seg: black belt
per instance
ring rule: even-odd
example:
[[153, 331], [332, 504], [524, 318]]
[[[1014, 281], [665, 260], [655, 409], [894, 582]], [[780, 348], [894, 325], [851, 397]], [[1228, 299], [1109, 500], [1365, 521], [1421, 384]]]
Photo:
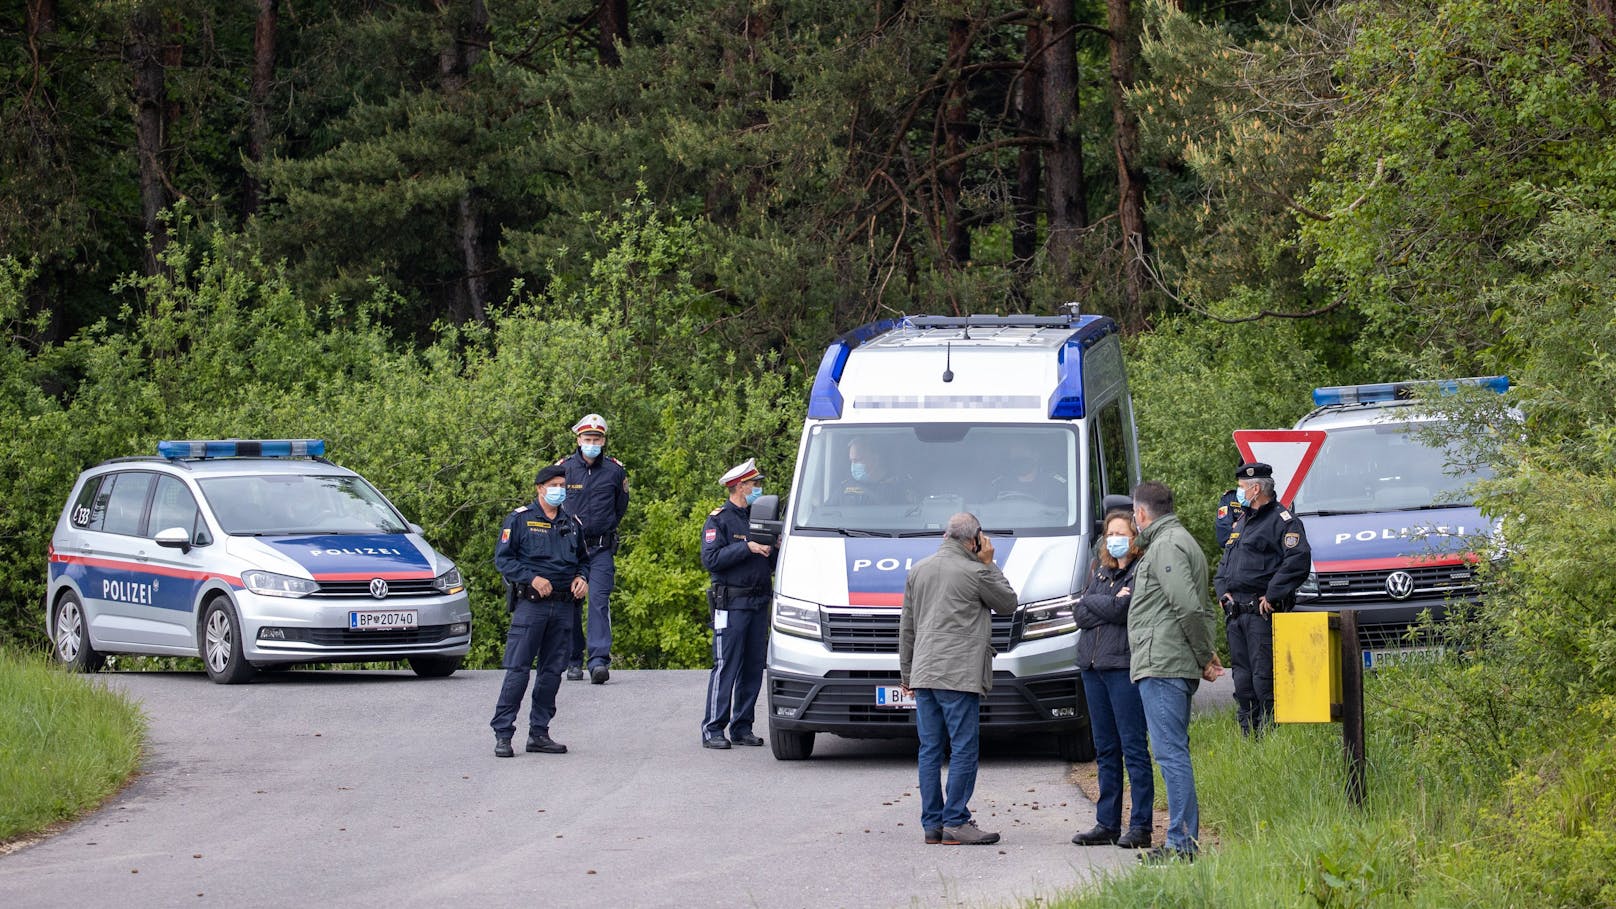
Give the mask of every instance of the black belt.
[[586, 548], [593, 549], [603, 548], [612, 544], [615, 540], [616, 534], [614, 532], [593, 536], [585, 535], [584, 540]]

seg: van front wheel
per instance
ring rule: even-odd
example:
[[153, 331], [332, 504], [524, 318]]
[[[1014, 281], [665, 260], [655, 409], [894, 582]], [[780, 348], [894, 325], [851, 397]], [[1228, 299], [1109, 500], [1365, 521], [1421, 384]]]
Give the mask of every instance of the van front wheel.
[[806, 760], [812, 755], [815, 733], [811, 732], [789, 731], [776, 728], [771, 724], [769, 740], [774, 757], [779, 760]]

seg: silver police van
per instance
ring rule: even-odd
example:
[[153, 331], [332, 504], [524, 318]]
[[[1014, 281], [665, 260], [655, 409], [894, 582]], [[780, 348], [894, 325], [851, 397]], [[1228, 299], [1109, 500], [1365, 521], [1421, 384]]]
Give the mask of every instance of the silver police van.
[[156, 457], [114, 458], [80, 474], [51, 536], [45, 618], [57, 659], [78, 671], [97, 671], [110, 653], [200, 657], [211, 680], [225, 684], [245, 682], [259, 669], [309, 663], [406, 660], [420, 676], [443, 677], [456, 672], [470, 646], [472, 618], [467, 592], [456, 565], [432, 548], [388, 500], [358, 474], [325, 460], [323, 440], [162, 441]]

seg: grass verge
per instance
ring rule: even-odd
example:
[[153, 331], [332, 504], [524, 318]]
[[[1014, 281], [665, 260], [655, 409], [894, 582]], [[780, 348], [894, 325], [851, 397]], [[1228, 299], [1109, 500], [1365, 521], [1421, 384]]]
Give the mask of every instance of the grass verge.
[[116, 792], [139, 766], [146, 725], [136, 706], [125, 697], [86, 677], [74, 675], [52, 664], [44, 656], [0, 651], [0, 844], [39, 833], [54, 824], [76, 818]]

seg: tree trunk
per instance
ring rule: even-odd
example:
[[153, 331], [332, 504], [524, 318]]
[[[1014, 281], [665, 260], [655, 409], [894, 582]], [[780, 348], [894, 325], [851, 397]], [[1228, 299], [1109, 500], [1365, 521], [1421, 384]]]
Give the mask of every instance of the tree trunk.
[[967, 214], [961, 201], [969, 120], [968, 84], [964, 71], [969, 55], [971, 40], [971, 24], [965, 19], [954, 19], [949, 22], [949, 53], [946, 65], [953, 70], [945, 95], [941, 112], [942, 126], [942, 159], [954, 162], [939, 169], [937, 175], [938, 197], [940, 205], [938, 226], [942, 236], [945, 259], [957, 265], [968, 264], [971, 254], [970, 233], [966, 225]]
[[153, 8], [147, 7], [134, 12], [123, 54], [133, 73], [133, 95], [142, 223], [149, 240], [145, 254], [145, 270], [148, 275], [157, 275], [167, 240], [166, 230], [159, 215], [171, 203], [165, 170], [164, 121], [167, 104], [165, 77], [161, 54], [164, 49], [161, 17]]
[[[457, 316], [467, 316], [479, 322], [486, 321], [488, 253], [485, 247], [484, 214], [479, 200], [481, 194], [478, 187], [469, 184], [457, 201], [455, 215], [455, 234], [462, 260], [463, 276], [457, 292]], [[469, 0], [466, 20], [454, 30], [450, 46], [440, 54], [441, 86], [446, 95], [451, 95], [466, 89], [471, 71], [489, 41], [487, 9], [482, 0]]]
[[[1014, 201], [1012, 233], [1012, 255], [1018, 263], [1030, 263], [1038, 248], [1037, 229], [1042, 160], [1040, 148], [1025, 145], [1018, 152], [1016, 195]], [[1041, 136], [1043, 132], [1043, 78], [1041, 49], [1046, 35], [1040, 18], [1034, 17], [1027, 27], [1025, 39], [1024, 70], [1015, 81], [1016, 105], [1019, 133], [1024, 136]]]
[[1042, 0], [1047, 44], [1043, 54], [1043, 98], [1047, 186], [1046, 193], [1049, 216], [1049, 268], [1055, 280], [1068, 284], [1075, 283], [1077, 248], [1081, 233], [1088, 225], [1081, 145], [1077, 117], [1077, 77], [1074, 0]]
[[243, 214], [250, 217], [260, 209], [262, 191], [257, 171], [267, 153], [270, 133], [268, 122], [268, 101], [274, 77], [278, 0], [258, 0], [259, 11], [255, 26], [252, 70], [250, 84], [250, 125], [247, 150], [248, 164], [243, 190]]
[[628, 17], [629, 15], [628, 0], [601, 0], [597, 12], [598, 33], [597, 42], [598, 59], [601, 65], [613, 68], [620, 67], [622, 62], [618, 47], [629, 45]]
[[1125, 95], [1134, 83], [1134, 69], [1139, 51], [1138, 36], [1128, 0], [1107, 0], [1107, 15], [1109, 35], [1111, 96], [1118, 181], [1118, 209], [1124, 267], [1124, 300], [1120, 320], [1126, 329], [1137, 330], [1145, 327], [1144, 299], [1148, 277], [1145, 266], [1148, 249], [1144, 209], [1145, 177], [1139, 165], [1139, 133], [1137, 119], [1128, 108]]

